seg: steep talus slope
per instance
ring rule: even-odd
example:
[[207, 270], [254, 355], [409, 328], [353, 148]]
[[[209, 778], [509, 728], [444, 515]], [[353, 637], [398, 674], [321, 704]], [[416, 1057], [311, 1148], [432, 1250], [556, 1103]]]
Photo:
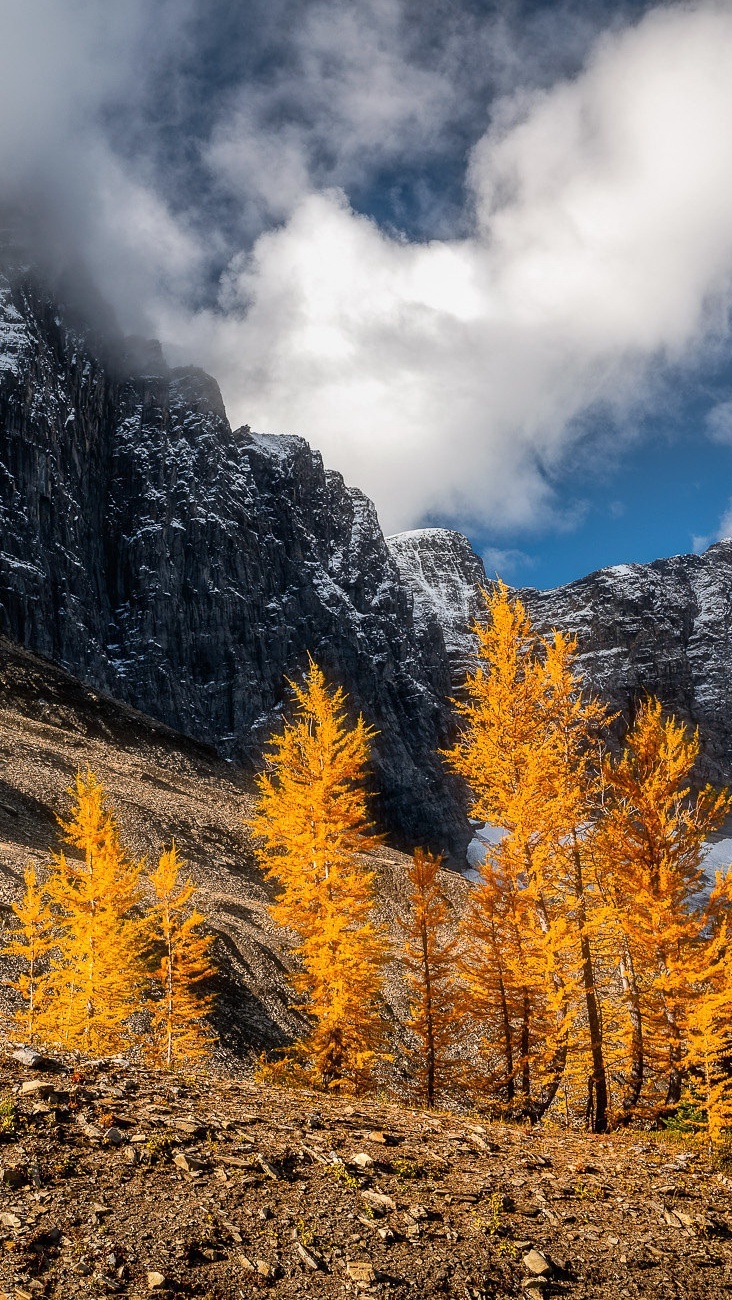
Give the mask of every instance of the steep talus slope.
[[[265, 880], [256, 863], [245, 819], [253, 814], [253, 780], [242, 767], [222, 760], [214, 751], [82, 684], [63, 670], [0, 637], [0, 916], [8, 917], [10, 904], [22, 895], [24, 866], [33, 859], [42, 871], [50, 852], [60, 846], [56, 817], [69, 814], [69, 790], [78, 769], [90, 766], [106, 786], [128, 850], [153, 865], [162, 848], [174, 838], [200, 891], [198, 899], [216, 939], [214, 953], [219, 970], [215, 1024], [224, 1044], [219, 1054], [224, 1065], [281, 1044], [302, 1031], [287, 981], [294, 939], [273, 924], [268, 912], [275, 885]], [[382, 848], [369, 856], [369, 865], [378, 873], [378, 919], [398, 938], [393, 914], [406, 908], [406, 860], [397, 850]], [[459, 909], [467, 887], [458, 873], [445, 872], [445, 884], [454, 906]], [[393, 971], [388, 976], [388, 999], [399, 1015], [402, 994]], [[10, 1004], [0, 981], [0, 1012]]]
[[[732, 540], [715, 543], [702, 555], [679, 556], [646, 564], [621, 565], [605, 569], [554, 590], [520, 589], [518, 593], [539, 630], [562, 629], [578, 636], [579, 663], [587, 679], [612, 706], [629, 718], [637, 701], [646, 691], [655, 694], [680, 717], [699, 727], [702, 744], [701, 775], [719, 784], [732, 782]], [[430, 624], [436, 615], [442, 624], [457, 678], [474, 649], [466, 618], [476, 609], [476, 585], [486, 580], [482, 565], [463, 536], [430, 528], [389, 539], [404, 582], [413, 588], [416, 613]]]
[[449, 673], [440, 629], [414, 627], [412, 594], [402, 583], [369, 500], [324, 468], [320, 457], [300, 438], [256, 436], [247, 428], [231, 431], [215, 381], [195, 368], [169, 369], [155, 343], [117, 338], [109, 325], [95, 331], [30, 271], [12, 241], [0, 261], [0, 452], [0, 632], [78, 673], [84, 680], [238, 759], [256, 759], [286, 694], [285, 676], [296, 676], [312, 653], [379, 733], [373, 752], [378, 819], [402, 842], [425, 842], [459, 851], [468, 838], [459, 788], [447, 779], [436, 751], [449, 738]]

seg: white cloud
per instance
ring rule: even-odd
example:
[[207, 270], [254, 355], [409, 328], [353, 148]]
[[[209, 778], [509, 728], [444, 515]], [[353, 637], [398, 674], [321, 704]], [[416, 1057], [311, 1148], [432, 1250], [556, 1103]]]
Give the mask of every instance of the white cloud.
[[732, 498], [727, 507], [720, 520], [717, 531], [716, 536], [714, 540], [720, 540], [732, 538]]
[[732, 400], [728, 400], [713, 407], [706, 417], [706, 432], [712, 441], [727, 445], [732, 445]]
[[468, 238], [417, 245], [387, 233], [351, 209], [342, 192], [307, 193], [281, 227], [262, 235], [251, 253], [232, 262], [222, 290], [223, 314], [206, 313], [194, 319], [159, 315], [162, 329], [219, 374], [232, 415], [264, 430], [300, 432], [322, 450], [326, 459], [374, 496], [388, 531], [415, 523], [431, 510], [508, 528], [546, 521], [553, 508], [545, 471], [559, 466], [579, 433], [582, 411], [601, 401], [622, 411], [643, 398], [645, 379], [661, 359], [677, 363], [720, 325], [732, 268], [732, 11], [711, 3], [657, 9], [636, 26], [600, 41], [580, 77], [538, 94], [506, 100], [472, 155], [470, 171], [476, 223]]
[[[69, 228], [129, 326], [157, 328], [173, 356], [206, 365], [220, 380], [233, 419], [265, 430], [299, 432], [323, 451], [326, 461], [373, 495], [388, 531], [420, 522], [430, 512], [498, 530], [564, 521], [549, 483], [582, 436], [583, 415], [598, 405], [622, 417], [647, 400], [658, 364], [684, 364], [726, 329], [732, 250], [732, 10], [713, 1], [658, 7], [637, 24], [602, 37], [575, 78], [493, 102], [490, 127], [471, 151], [461, 237], [416, 244], [356, 212], [349, 199], [383, 173], [447, 159], [455, 123], [477, 121], [482, 63], [492, 65], [493, 84], [511, 85], [541, 63], [500, 20], [479, 26], [467, 7], [452, 9], [443, 42], [426, 57], [408, 0], [320, 1], [304, 8], [298, 26], [276, 23], [286, 58], [232, 90], [207, 135], [190, 143], [215, 192], [199, 202], [159, 171], [143, 103], [125, 150], [115, 144], [115, 107], [135, 105], [172, 49], [195, 56], [186, 19], [205, 13], [198, 0], [160, 0], [153, 17], [141, 0], [123, 0], [103, 14], [90, 0], [0, 0], [0, 170], [18, 188], [42, 181], [52, 222]], [[217, 197], [238, 211], [243, 251], [234, 256], [216, 212], [202, 235], [207, 205]], [[217, 307], [197, 311], [213, 264], [226, 264]], [[709, 419], [711, 436], [728, 437], [724, 405]], [[586, 45], [587, 31], [572, 25], [572, 48]]]

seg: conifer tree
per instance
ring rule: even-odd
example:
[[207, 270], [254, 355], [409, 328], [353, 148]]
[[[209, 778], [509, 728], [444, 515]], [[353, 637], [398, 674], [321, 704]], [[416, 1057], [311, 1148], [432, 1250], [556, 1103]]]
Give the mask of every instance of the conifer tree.
[[181, 883], [178, 877], [184, 865], [173, 842], [170, 849], [162, 853], [157, 866], [150, 879], [155, 899], [148, 917], [148, 936], [160, 954], [152, 977], [160, 997], [153, 1003], [150, 1054], [153, 1063], [172, 1069], [186, 1062], [192, 1062], [206, 1056], [215, 1039], [204, 1022], [213, 1004], [212, 996], [203, 994], [198, 986], [216, 973], [210, 958], [211, 937], [200, 930], [206, 918], [191, 904], [196, 888], [190, 878]]
[[602, 830], [601, 874], [606, 899], [612, 906], [619, 945], [626, 1000], [632, 1023], [632, 1056], [627, 1074], [632, 1085], [623, 1102], [627, 1114], [637, 1107], [643, 1080], [657, 1092], [653, 1109], [661, 1115], [678, 1105], [682, 1093], [685, 1022], [694, 997], [692, 985], [696, 954], [704, 944], [705, 919], [693, 903], [703, 884], [704, 843], [730, 809], [730, 795], [708, 787], [693, 795], [689, 780], [699, 753], [699, 739], [673, 718], [664, 718], [660, 702], [650, 698], [641, 703], [619, 760], [606, 763], [606, 820]]
[[718, 875], [705, 918], [706, 941], [699, 948], [693, 974], [693, 988], [687, 1011], [685, 1068], [694, 1082], [692, 1096], [699, 1101], [710, 1146], [718, 1145], [732, 1134], [732, 873], [725, 876]]
[[593, 752], [595, 734], [607, 719], [604, 708], [583, 696], [574, 666], [576, 643], [560, 634], [544, 639], [535, 634], [523, 605], [499, 582], [492, 593], [486, 592], [487, 621], [473, 626], [478, 644], [478, 668], [468, 675], [457, 709], [464, 721], [462, 737], [447, 755], [451, 767], [466, 779], [474, 798], [469, 815], [502, 828], [507, 834], [484, 866], [484, 884], [473, 896], [468, 924], [469, 946], [466, 967], [467, 981], [478, 1001], [492, 986], [498, 993], [505, 1063], [504, 1088], [507, 1102], [515, 1103], [520, 1093], [523, 1113], [537, 1120], [552, 1102], [568, 1062], [570, 1028], [577, 1022], [580, 989], [589, 1035], [593, 1127], [602, 1132], [607, 1123], [607, 1091], [600, 1012], [596, 988], [582, 838], [593, 812], [598, 780]]
[[20, 995], [24, 1004], [15, 1014], [15, 1019], [30, 1044], [36, 1040], [38, 1019], [43, 1007], [47, 989], [48, 975], [42, 969], [42, 962], [54, 944], [54, 920], [50, 907], [38, 882], [34, 865], [29, 863], [24, 874], [25, 891], [21, 901], [11, 905], [18, 923], [12, 928], [10, 940], [2, 952], [20, 959], [25, 968], [11, 985]]
[[126, 1022], [137, 1008], [137, 994], [141, 977], [140, 954], [140, 922], [132, 917], [139, 898], [140, 865], [130, 863], [121, 846], [117, 824], [106, 803], [106, 790], [89, 769], [86, 774], [78, 773], [74, 787], [69, 792], [74, 800], [70, 819], [59, 821], [65, 840], [80, 856], [68, 856], [63, 851], [52, 856], [47, 887], [48, 897], [57, 918], [57, 936], [48, 984], [49, 995], [37, 1028], [46, 1040], [93, 1054], [120, 1049], [127, 1039]]
[[407, 1026], [418, 1041], [418, 1047], [412, 1054], [416, 1061], [416, 1073], [420, 1091], [428, 1107], [432, 1107], [438, 1094], [444, 1090], [455, 1073], [456, 1062], [454, 1054], [458, 1024], [458, 991], [455, 978], [458, 945], [455, 938], [445, 939], [443, 931], [448, 918], [448, 901], [437, 877], [442, 859], [417, 847], [408, 876], [411, 884], [410, 913], [408, 919], [397, 918], [406, 936], [401, 960], [412, 1001]]
[[311, 660], [304, 686], [292, 685], [295, 704], [294, 716], [270, 742], [266, 772], [259, 777], [259, 801], [251, 827], [261, 843], [256, 853], [268, 876], [280, 885], [272, 915], [277, 922], [296, 932], [301, 968], [294, 980], [313, 1025], [298, 1053], [311, 1065], [315, 1079], [326, 1086], [365, 1085], [379, 1055], [382, 1033], [379, 996], [381, 967], [385, 956], [384, 939], [373, 921], [373, 876], [361, 857], [379, 842], [369, 823], [364, 783], [372, 732], [360, 717], [354, 727], [348, 725], [343, 690], [330, 690], [320, 669]]

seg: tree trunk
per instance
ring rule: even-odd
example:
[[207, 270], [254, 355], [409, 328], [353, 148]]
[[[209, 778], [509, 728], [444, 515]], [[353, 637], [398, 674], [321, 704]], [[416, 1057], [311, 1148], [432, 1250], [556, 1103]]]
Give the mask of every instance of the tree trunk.
[[594, 980], [594, 971], [590, 941], [586, 929], [586, 915], [582, 867], [577, 838], [575, 832], [573, 852], [575, 873], [574, 885], [577, 902], [577, 919], [579, 928], [583, 986], [585, 996], [593, 1071], [594, 1101], [592, 1131], [603, 1134], [608, 1129], [608, 1092], [603, 1050], [602, 1024]]
[[645, 1065], [642, 1018], [639, 995], [632, 956], [625, 938], [619, 969], [631, 1027], [630, 1067], [625, 1090], [621, 1102], [621, 1112], [617, 1119], [618, 1126], [626, 1126], [633, 1120], [635, 1108], [639, 1100], [643, 1086]]

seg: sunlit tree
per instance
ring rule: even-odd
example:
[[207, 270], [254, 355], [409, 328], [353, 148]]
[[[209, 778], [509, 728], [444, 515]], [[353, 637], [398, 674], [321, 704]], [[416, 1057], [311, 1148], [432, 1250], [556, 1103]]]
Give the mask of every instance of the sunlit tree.
[[303, 686], [293, 685], [294, 713], [269, 743], [266, 770], [260, 777], [258, 806], [251, 827], [258, 842], [259, 863], [280, 888], [271, 914], [278, 923], [296, 932], [300, 968], [293, 980], [312, 1025], [297, 1054], [309, 1063], [315, 1080], [327, 1086], [364, 1086], [381, 1052], [382, 1030], [380, 987], [385, 951], [384, 939], [373, 919], [373, 874], [363, 859], [379, 842], [369, 822], [365, 781], [372, 735], [361, 718], [351, 727], [346, 714], [344, 692], [328, 688], [323, 672], [312, 661]]

